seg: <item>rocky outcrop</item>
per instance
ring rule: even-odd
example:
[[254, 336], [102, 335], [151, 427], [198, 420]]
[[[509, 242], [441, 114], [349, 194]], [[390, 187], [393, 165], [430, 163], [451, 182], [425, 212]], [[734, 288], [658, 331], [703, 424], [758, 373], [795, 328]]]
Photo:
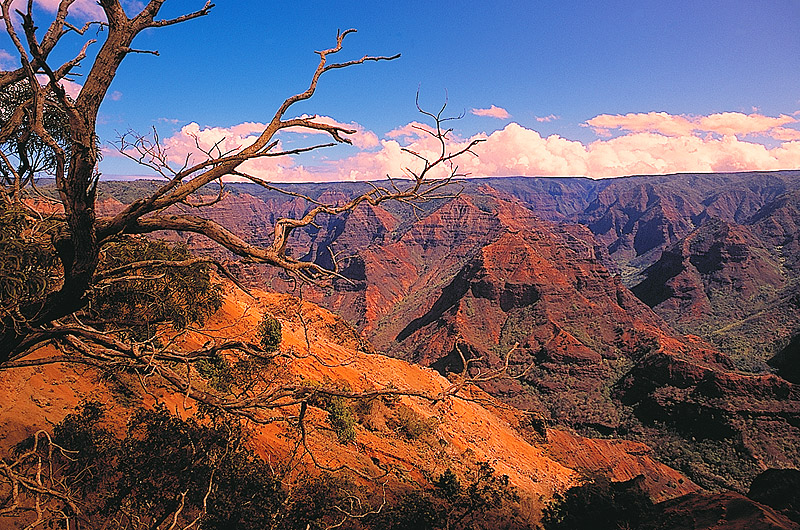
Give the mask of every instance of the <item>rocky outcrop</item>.
[[699, 227], [663, 252], [658, 262], [644, 271], [646, 279], [632, 289], [636, 296], [685, 333], [695, 333], [709, 321], [718, 322], [720, 326], [743, 318], [753, 311], [753, 305], [760, 302], [767, 290], [778, 291], [787, 283], [776, 258], [745, 226], [733, 225], [720, 219], [709, 218]]
[[703, 336], [734, 357], [742, 369], [765, 369], [764, 362], [786, 345], [789, 339], [800, 331], [800, 318], [796, 309], [800, 306], [800, 277], [796, 264], [798, 259], [797, 234], [794, 230], [800, 222], [797, 193], [788, 193], [766, 205], [742, 224], [711, 217], [707, 217], [698, 228], [664, 251], [658, 261], [643, 272], [644, 280], [632, 289], [635, 294], [678, 330]]

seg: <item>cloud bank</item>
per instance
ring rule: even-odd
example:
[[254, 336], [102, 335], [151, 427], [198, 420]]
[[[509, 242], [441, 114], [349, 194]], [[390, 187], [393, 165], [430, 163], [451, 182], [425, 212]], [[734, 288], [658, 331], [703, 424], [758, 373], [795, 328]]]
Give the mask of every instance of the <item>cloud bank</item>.
[[[450, 150], [456, 150], [479, 138], [483, 140], [474, 150], [476, 156], [466, 155], [458, 160], [458, 172], [476, 176], [586, 176], [594, 178], [613, 177], [636, 174], [660, 174], [678, 172], [717, 172], [800, 168], [800, 130], [791, 127], [799, 123], [796, 117], [784, 114], [776, 117], [732, 112], [695, 116], [651, 112], [625, 115], [599, 115], [583, 123], [598, 134], [597, 140], [586, 143], [554, 135], [544, 137], [537, 131], [513, 122], [494, 132], [453, 140]], [[415, 121], [388, 132], [381, 138], [357, 124], [339, 124], [357, 131], [351, 138], [360, 151], [346, 158], [307, 167], [288, 156], [261, 159], [245, 163], [243, 169], [257, 176], [275, 182], [377, 180], [387, 176], [400, 177], [421, 169], [420, 160], [403, 150], [406, 148], [434, 160], [440, 147], [435, 139], [423, 131], [426, 126]], [[265, 125], [257, 123], [245, 123], [226, 128], [204, 127], [192, 122], [163, 142], [174, 163], [182, 163], [187, 156], [202, 157], [197, 145], [206, 151], [216, 145], [223, 151], [249, 145]], [[332, 118], [318, 117], [319, 122], [336, 123]]]

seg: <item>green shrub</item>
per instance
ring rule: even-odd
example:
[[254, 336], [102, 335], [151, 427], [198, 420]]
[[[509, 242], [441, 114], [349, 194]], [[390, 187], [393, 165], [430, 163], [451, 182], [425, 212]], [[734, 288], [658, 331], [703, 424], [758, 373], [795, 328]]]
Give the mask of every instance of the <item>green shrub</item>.
[[235, 377], [230, 365], [226, 359], [220, 355], [217, 354], [210, 358], [197, 361], [194, 366], [201, 375], [208, 380], [208, 384], [213, 388], [221, 392], [229, 392], [235, 381]]
[[396, 413], [396, 427], [399, 432], [407, 438], [411, 440], [416, 440], [434, 431], [438, 423], [437, 419], [433, 417], [429, 418], [425, 418], [408, 406], [402, 405], [398, 405]]
[[461, 484], [454, 472], [448, 468], [438, 479], [434, 481], [434, 486], [437, 488], [436, 493], [443, 498], [451, 501], [455, 500], [461, 492], [462, 488]]
[[184, 505], [177, 520], [182, 528], [198, 515], [205, 503], [208, 512], [202, 517], [202, 528], [213, 530], [230, 529], [259, 530], [267, 526], [283, 509], [287, 494], [268, 465], [244, 445], [246, 433], [238, 422], [213, 418], [200, 423], [192, 419], [185, 420], [173, 415], [162, 405], [152, 410], [139, 409], [129, 421], [124, 436], [119, 437], [103, 424], [105, 412], [101, 403], [87, 403], [77, 412], [69, 415], [54, 428], [54, 442], [62, 447], [79, 451], [66, 453], [55, 451], [53, 466], [59, 472], [58, 481], [80, 494], [81, 515], [70, 514], [67, 506], [53, 507], [57, 513], [65, 513], [81, 520], [77, 527], [161, 528], [166, 520], [172, 518], [183, 501]]
[[[367, 496], [365, 492], [348, 479], [340, 474], [332, 474], [325, 472], [320, 475], [304, 481], [291, 491], [287, 513], [285, 518], [277, 528], [282, 528], [304, 530], [310, 529], [317, 530], [332, 528], [343, 520], [342, 513], [334, 507], [350, 510], [355, 510], [355, 514], [370, 510], [364, 502], [354, 507], [353, 499], [365, 500]], [[341, 528], [354, 528], [347, 524], [342, 524]]]
[[[119, 277], [100, 284], [89, 293], [89, 304], [87, 312], [92, 320], [114, 329], [127, 330], [134, 339], [145, 340], [155, 335], [157, 323], [170, 323], [174, 329], [182, 329], [193, 323], [202, 325], [208, 317], [221, 307], [222, 292], [220, 287], [212, 282], [209, 266], [203, 262], [181, 267], [157, 265], [124, 273]], [[99, 273], [141, 261], [184, 261], [192, 257], [185, 245], [173, 246], [163, 241], [154, 241], [141, 238], [127, 238], [104, 246], [99, 267]]]
[[352, 442], [356, 436], [355, 427], [356, 421], [354, 412], [349, 402], [345, 398], [339, 397], [333, 397], [324, 408], [328, 413], [328, 421], [336, 434], [340, 443], [346, 444]]
[[542, 520], [543, 530], [617, 530], [621, 528], [644, 528], [651, 522], [655, 512], [654, 505], [646, 493], [633, 482], [637, 479], [622, 483], [614, 483], [605, 478], [599, 478], [594, 481], [584, 485], [571, 488], [563, 495], [556, 495], [555, 500], [545, 508]]
[[257, 334], [261, 347], [268, 353], [274, 353], [278, 348], [282, 338], [282, 327], [280, 322], [273, 316], [269, 314], [265, 314], [259, 323]]
[[389, 508], [375, 518], [373, 528], [385, 528], [393, 530], [412, 530], [421, 529], [434, 530], [456, 528], [466, 528], [478, 530], [513, 529], [531, 529], [530, 525], [519, 513], [519, 498], [515, 489], [511, 486], [506, 475], [496, 475], [494, 469], [487, 462], [477, 462], [475, 466], [470, 467], [465, 474], [463, 480], [459, 480], [455, 473], [449, 469], [433, 481], [433, 488], [414, 488], [405, 493], [395, 505]]
[[[351, 442], [356, 438], [355, 425], [357, 422], [357, 417], [353, 407], [353, 400], [340, 396], [331, 395], [323, 392], [314, 392], [308, 399], [308, 404], [314, 407], [324, 410], [328, 413], [328, 421], [337, 436], [340, 443], [346, 444]], [[347, 392], [351, 389], [347, 383], [337, 385], [329, 381], [324, 385], [330, 389], [336, 389]], [[321, 389], [324, 384], [314, 381], [309, 381], [305, 383], [309, 389]]]

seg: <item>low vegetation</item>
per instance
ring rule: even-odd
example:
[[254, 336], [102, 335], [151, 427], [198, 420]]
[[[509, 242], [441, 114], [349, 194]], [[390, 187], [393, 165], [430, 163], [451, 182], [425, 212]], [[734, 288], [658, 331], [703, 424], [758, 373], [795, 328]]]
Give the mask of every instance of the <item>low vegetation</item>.
[[[380, 528], [392, 529], [499, 528], [531, 528], [519, 518], [518, 496], [505, 475], [499, 475], [485, 462], [474, 463], [459, 475], [449, 469], [426, 484], [410, 484], [386, 491], [374, 484], [355, 481], [346, 474], [322, 472], [295, 478], [268, 464], [250, 449], [250, 434], [244, 424], [227, 416], [208, 414], [184, 419], [172, 414], [162, 405], [134, 411], [121, 431], [100, 402], [87, 402], [55, 426], [51, 437], [41, 432], [19, 444], [14, 450], [15, 472], [35, 475], [38, 467], [43, 490], [61, 493], [37, 496], [36, 508], [23, 501], [14, 512], [14, 493], [0, 486], [0, 509], [11, 511], [25, 521], [35, 520], [38, 511], [41, 523], [55, 525], [67, 518], [85, 528], [121, 528], [133, 530], [158, 528], [176, 521], [181, 529], [193, 524], [202, 529], [316, 529], [336, 527], [353, 529]], [[23, 496], [36, 494], [23, 491]]]

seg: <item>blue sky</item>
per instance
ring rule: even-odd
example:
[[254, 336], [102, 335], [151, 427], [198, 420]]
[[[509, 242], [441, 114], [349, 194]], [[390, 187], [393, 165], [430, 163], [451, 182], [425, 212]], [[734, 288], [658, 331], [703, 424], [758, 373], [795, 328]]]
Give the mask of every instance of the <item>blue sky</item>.
[[[119, 131], [133, 129], [144, 132], [156, 125], [162, 138], [174, 137], [173, 146], [179, 152], [192, 122], [196, 130], [224, 134], [242, 123], [267, 121], [282, 98], [304, 89], [317, 60], [313, 51], [330, 46], [338, 29], [357, 28], [359, 33], [346, 39], [343, 60], [368, 54], [403, 54], [397, 61], [367, 64], [325, 76], [315, 97], [295, 111], [326, 116], [375, 136], [358, 147], [340, 147], [292, 162], [275, 179], [303, 179], [296, 167], [322, 165], [321, 180], [337, 178], [324, 169], [326, 160], [353, 161], [358, 179], [389, 168], [367, 158], [392, 151], [387, 142], [417, 142], [420, 138], [387, 134], [419, 118], [413, 103], [417, 89], [424, 107], [437, 107], [447, 95], [451, 112], [466, 115], [453, 126], [463, 140], [485, 132], [485, 163], [469, 162], [471, 171], [489, 174], [585, 174], [595, 176], [687, 170], [776, 169], [800, 164], [800, 126], [796, 124], [800, 101], [800, 0], [638, 1], [352, 2], [219, 0], [209, 16], [174, 27], [151, 30], [137, 38], [136, 47], [159, 50], [161, 56], [133, 55], [126, 58], [101, 113], [100, 139], [112, 141]], [[107, 153], [101, 169], [109, 176], [146, 173], [123, 158]], [[162, 12], [166, 18], [201, 7], [203, 0], [167, 0]], [[481, 116], [472, 112], [492, 108], [504, 109]], [[72, 52], [71, 42], [64, 42], [64, 54]], [[12, 51], [4, 39], [0, 48]], [[253, 133], [239, 131], [243, 140]]]

